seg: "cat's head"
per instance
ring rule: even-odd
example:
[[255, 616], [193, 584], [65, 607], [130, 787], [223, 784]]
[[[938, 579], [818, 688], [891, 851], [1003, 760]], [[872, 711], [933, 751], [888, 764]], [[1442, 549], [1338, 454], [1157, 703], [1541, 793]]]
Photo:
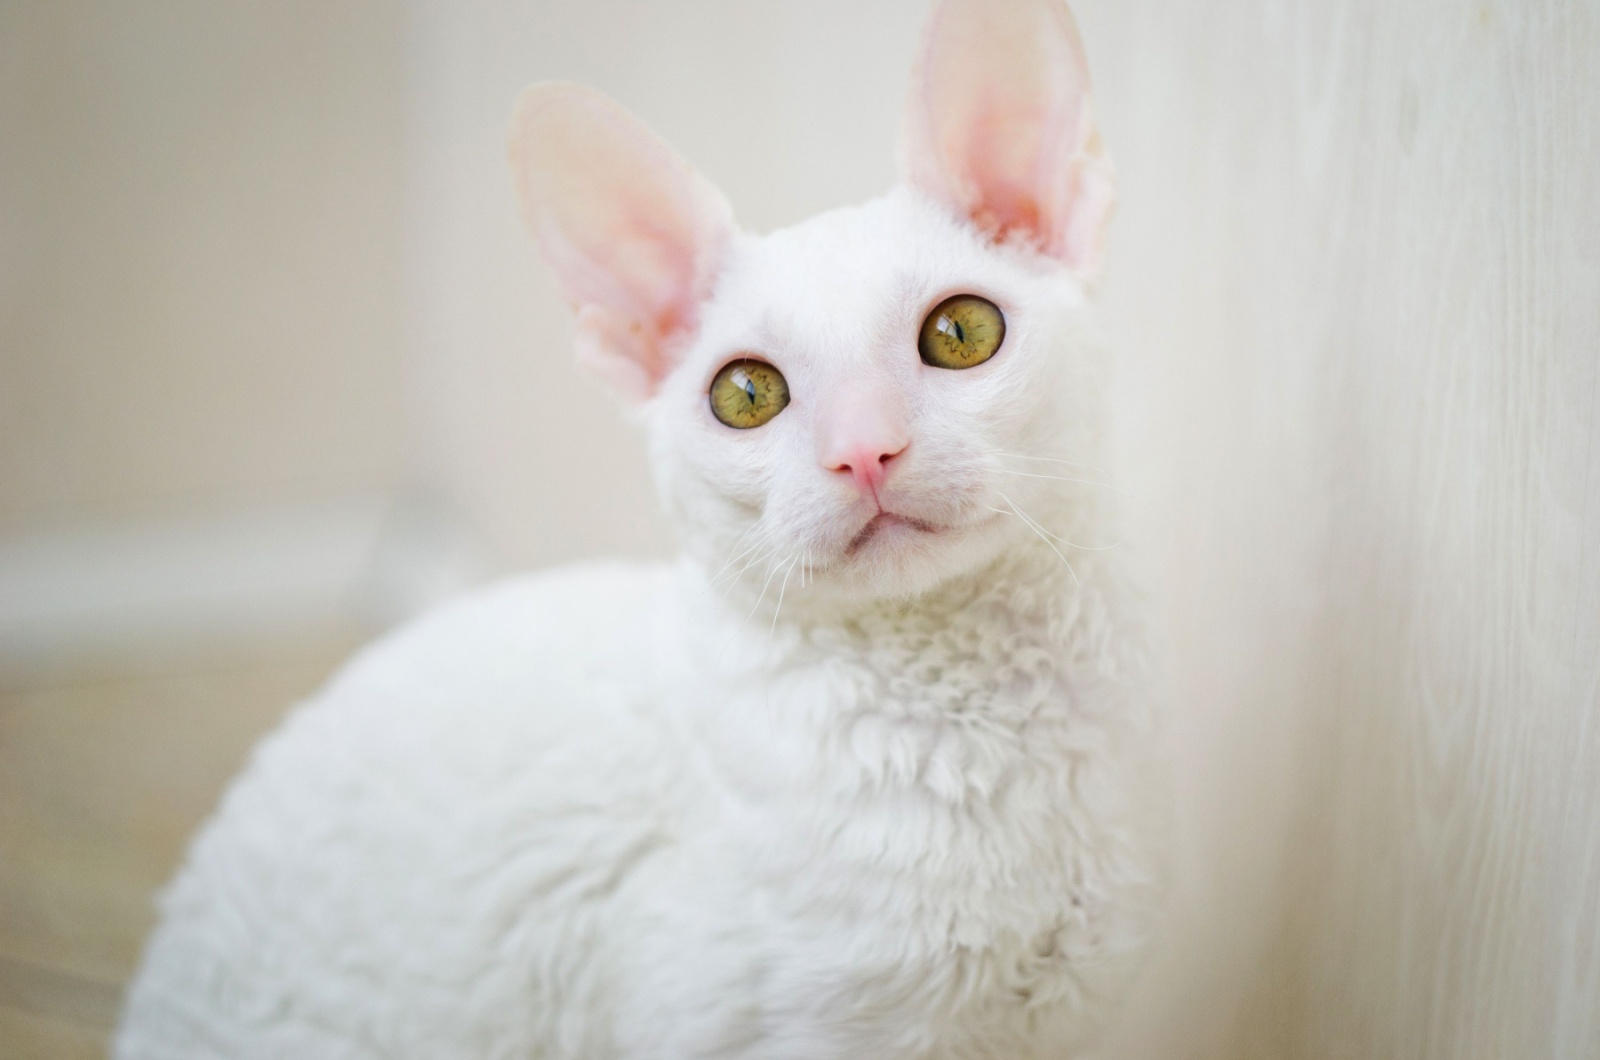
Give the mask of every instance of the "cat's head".
[[689, 550], [725, 583], [844, 600], [913, 595], [992, 559], [1011, 542], [1038, 533], [1033, 517], [1088, 449], [1099, 426], [1098, 370], [1083, 338], [1085, 281], [1094, 273], [1113, 196], [1111, 172], [1092, 121], [1084, 56], [1070, 15], [1060, 0], [945, 0], [930, 23], [906, 117], [902, 184], [882, 198], [760, 237], [738, 231], [724, 197], [627, 112], [591, 90], [559, 82], [533, 86], [518, 101], [510, 152], [526, 221], [577, 310], [579, 356], [642, 408], [661, 491]]

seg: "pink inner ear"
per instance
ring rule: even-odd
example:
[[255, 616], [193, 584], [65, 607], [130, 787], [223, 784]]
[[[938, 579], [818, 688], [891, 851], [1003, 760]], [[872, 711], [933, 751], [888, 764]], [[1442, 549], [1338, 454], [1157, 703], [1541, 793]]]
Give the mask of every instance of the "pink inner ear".
[[971, 126], [955, 131], [968, 137], [965, 143], [951, 142], [946, 148], [956, 167], [967, 175], [969, 215], [981, 228], [1003, 238], [1019, 236], [1031, 242], [1039, 242], [1050, 225], [1042, 196], [1048, 192], [1050, 174], [1040, 170], [1043, 154], [1025, 133], [1049, 120], [1033, 113], [1019, 114], [1015, 102], [983, 87], [983, 97], [973, 109]]
[[962, 212], [994, 239], [1025, 243], [1085, 274], [1094, 271], [1101, 233], [1112, 203], [1110, 166], [1101, 151], [1090, 108], [1087, 67], [1070, 13], [1059, 0], [946, 0], [934, 15], [917, 72], [906, 128], [906, 176], [913, 185]]
[[511, 136], [511, 160], [525, 219], [567, 295], [579, 307], [579, 355], [629, 393], [647, 397], [671, 369], [677, 349], [696, 325], [699, 305], [707, 295], [733, 224], [722, 196], [631, 115], [601, 95], [574, 85], [544, 84], [528, 89], [519, 101]]

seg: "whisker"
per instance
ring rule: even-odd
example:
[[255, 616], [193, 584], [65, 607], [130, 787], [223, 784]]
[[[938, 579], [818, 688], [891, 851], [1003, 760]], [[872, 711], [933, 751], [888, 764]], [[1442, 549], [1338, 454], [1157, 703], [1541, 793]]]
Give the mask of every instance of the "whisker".
[[776, 605], [771, 625], [769, 629], [769, 638], [774, 634], [784, 598], [789, 577], [796, 564], [800, 563], [800, 556], [795, 556], [785, 569], [784, 577], [780, 587], [780, 593]]
[[1106, 474], [1104, 469], [1096, 465], [1057, 458], [1040, 456], [1033, 456], [992, 449], [988, 451], [990, 455], [1019, 460], [1027, 460], [1060, 464], [1068, 466], [1085, 468], [1102, 474]]
[[1102, 487], [1126, 495], [1126, 491], [1107, 483], [1095, 480], [1058, 476], [1000, 468], [992, 468], [995, 472], [1003, 474], [1071, 483], [1076, 483]]
[[[1069, 540], [1045, 528], [1039, 523], [1039, 528], [1048, 536], [1067, 546], [1086, 551], [1103, 551], [1113, 549], [1126, 542], [1126, 537], [1112, 544], [1103, 546], [1085, 546]], [[992, 506], [984, 506], [989, 510], [1001, 514], [1010, 515], [1015, 513], [1005, 509], [996, 508]]]
[[1024, 524], [1034, 531], [1039, 538], [1058, 556], [1066, 567], [1077, 586], [1081, 589], [1081, 582], [1064, 554], [1056, 546], [1039, 526], [1024, 513], [1007, 497], [1001, 492], [1001, 497]]
[[771, 547], [766, 547], [769, 542], [765, 542], [755, 547], [766, 549], [754, 555], [735, 571], [728, 575], [726, 579], [730, 583], [740, 578], [753, 567], [772, 558], [782, 550], [781, 542], [771, 543]]
[[776, 528], [757, 523], [753, 524], [736, 539], [732, 547], [736, 548], [754, 531], [758, 531], [748, 546], [728, 559], [722, 567], [713, 576], [711, 580], [714, 585], [726, 571], [736, 562], [751, 552], [761, 548], [767, 541]]
[[747, 620], [752, 619], [764, 599], [765, 593], [776, 571], [778, 564], [770, 564], [767, 576], [763, 583], [762, 588], [753, 607], [747, 616]]

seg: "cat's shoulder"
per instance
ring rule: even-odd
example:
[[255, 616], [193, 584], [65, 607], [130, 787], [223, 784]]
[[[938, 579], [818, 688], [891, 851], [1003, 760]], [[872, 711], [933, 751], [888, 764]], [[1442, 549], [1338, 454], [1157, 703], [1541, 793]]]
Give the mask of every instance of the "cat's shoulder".
[[[407, 623], [360, 651], [262, 741], [223, 802], [223, 817], [271, 817], [287, 806], [340, 805], [350, 818], [383, 817], [384, 793], [398, 785], [429, 791], [434, 810], [482, 803], [495, 790], [544, 778], [552, 783], [607, 786], [610, 775], [661, 757], [663, 736], [650, 668], [651, 628], [671, 625], [660, 615], [672, 593], [673, 569], [662, 565], [607, 563], [564, 568], [511, 579], [477, 590]], [[588, 764], [580, 777], [553, 766], [574, 761]]]
[[374, 646], [380, 648], [391, 642], [411, 649], [427, 643], [446, 642], [460, 637], [478, 643], [486, 635], [495, 643], [503, 638], [596, 635], [639, 614], [641, 609], [654, 607], [671, 587], [677, 570], [671, 563], [609, 560], [580, 563], [509, 577], [464, 594], [407, 623]]
[[274, 759], [293, 761], [299, 769], [330, 747], [383, 767], [421, 756], [429, 770], [452, 755], [523, 762], [563, 745], [641, 741], [638, 721], [655, 710], [654, 660], [673, 650], [659, 642], [673, 628], [674, 568], [659, 564], [608, 562], [581, 565], [510, 578], [465, 595], [407, 623], [358, 652], [258, 748], [256, 765], [270, 767]]
[[536, 673], [554, 681], [569, 677], [590, 678], [597, 664], [613, 671], [631, 658], [618, 656], [625, 647], [634, 661], [647, 652], [657, 629], [667, 623], [674, 595], [675, 568], [659, 563], [609, 561], [578, 564], [509, 578], [469, 593], [407, 623], [356, 654], [328, 686], [331, 693], [402, 684], [411, 689], [441, 688], [459, 696], [463, 689], [501, 681], [519, 682]]

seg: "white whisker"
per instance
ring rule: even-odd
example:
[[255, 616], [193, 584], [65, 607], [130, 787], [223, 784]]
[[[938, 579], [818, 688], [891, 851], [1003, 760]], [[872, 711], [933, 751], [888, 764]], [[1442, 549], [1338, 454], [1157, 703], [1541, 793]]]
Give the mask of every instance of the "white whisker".
[[1084, 468], [1102, 474], [1107, 474], [1103, 468], [1091, 464], [1050, 457], [1025, 455], [996, 450], [989, 450], [990, 455], [1012, 459], [1054, 463], [1068, 466]]
[[794, 568], [800, 561], [801, 557], [797, 556], [789, 561], [789, 565], [785, 569], [784, 577], [780, 587], [780, 593], [776, 605], [771, 625], [769, 629], [769, 638], [774, 634], [784, 598], [790, 574]]
[[1070, 483], [1076, 483], [1102, 487], [1120, 493], [1126, 494], [1126, 491], [1107, 483], [1095, 480], [1049, 475], [1039, 473], [1019, 471], [1002, 468], [992, 468], [996, 473]]
[[[1116, 548], [1126, 542], [1126, 537], [1112, 544], [1103, 546], [1087, 546], [1069, 540], [1045, 528], [1040, 524], [1036, 524], [1045, 534], [1064, 545], [1085, 551], [1104, 551]], [[984, 506], [990, 511], [1006, 515], [1018, 514], [1011, 511], [990, 506]]]
[[733, 547], [737, 548], [754, 531], [758, 531], [748, 546], [728, 559], [723, 566], [713, 576], [711, 580], [714, 585], [728, 569], [740, 559], [765, 545], [775, 528], [756, 523], [750, 527], [735, 540]]
[[765, 593], [770, 583], [776, 572], [778, 564], [770, 564], [767, 576], [763, 583], [761, 590], [754, 605], [747, 616], [747, 620], [753, 618], [764, 599]]
[[1001, 497], [1018, 517], [1058, 556], [1066, 567], [1077, 586], [1081, 588], [1081, 582], [1066, 557], [1043, 530], [1043, 528], [1039, 526], [1016, 506], [1008, 497], [1001, 493]]
[[744, 564], [727, 576], [726, 580], [730, 583], [737, 580], [753, 567], [769, 560], [782, 551], [782, 542], [776, 542], [767, 547], [765, 542], [756, 548], [764, 549], [753, 555]]

